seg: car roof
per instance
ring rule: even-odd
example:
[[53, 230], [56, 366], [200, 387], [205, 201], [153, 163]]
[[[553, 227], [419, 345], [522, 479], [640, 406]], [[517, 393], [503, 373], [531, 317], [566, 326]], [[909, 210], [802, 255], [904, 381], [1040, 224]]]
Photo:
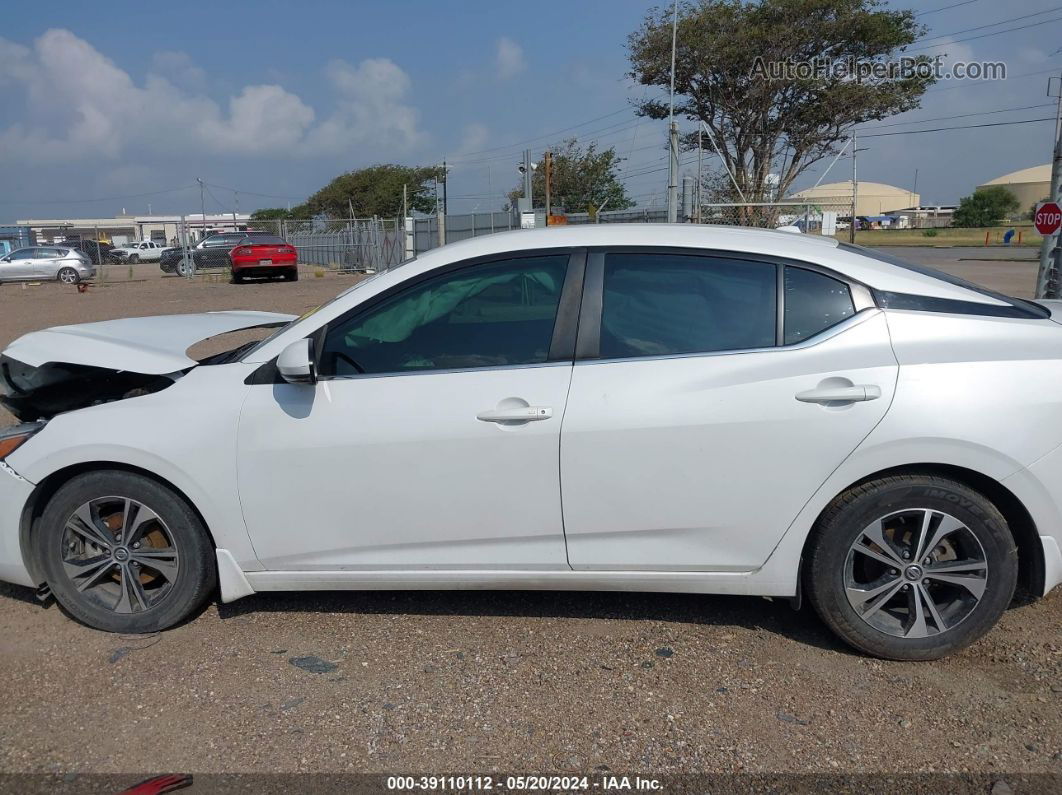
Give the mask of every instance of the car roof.
[[926, 269], [910, 270], [875, 257], [862, 254], [858, 249], [841, 246], [833, 237], [770, 229], [716, 225], [627, 223], [623, 224], [585, 224], [501, 232], [459, 241], [424, 253], [402, 267], [403, 276], [430, 270], [450, 261], [522, 251], [551, 248], [653, 246], [730, 251], [798, 261], [830, 268], [851, 279], [878, 290], [997, 305], [1005, 302], [979, 291], [934, 276]]

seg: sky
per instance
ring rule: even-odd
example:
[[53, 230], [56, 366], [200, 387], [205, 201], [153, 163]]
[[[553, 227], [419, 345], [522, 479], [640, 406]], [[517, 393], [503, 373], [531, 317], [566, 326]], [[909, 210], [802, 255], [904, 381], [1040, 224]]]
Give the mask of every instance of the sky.
[[[450, 212], [497, 209], [520, 179], [515, 167], [524, 147], [539, 151], [569, 136], [615, 148], [624, 161], [621, 176], [638, 205], [662, 204], [666, 188], [666, 121], [638, 120], [630, 104], [648, 92], [629, 78], [626, 40], [653, 4], [634, 0], [582, 0], [561, 5], [471, 0], [335, 1], [215, 0], [160, 4], [111, 0], [101, 3], [5, 1], [0, 41], [0, 224], [24, 218], [106, 217], [125, 211], [132, 214], [199, 212], [198, 176], [208, 184], [207, 213], [296, 204], [343, 171], [377, 163], [430, 164], [448, 160]], [[928, 90], [917, 110], [864, 127], [858, 159], [859, 179], [915, 188], [925, 204], [954, 203], [981, 182], [1014, 170], [1050, 161], [1056, 101], [1046, 95], [1048, 76], [1062, 72], [1062, 3], [1057, 0], [894, 0], [890, 6], [912, 8], [930, 30], [919, 51], [956, 60], [1005, 61], [1009, 77], [1002, 81], [946, 81]], [[1040, 119], [1052, 121], [915, 134], [881, 135], [930, 128]], [[825, 182], [849, 178], [851, 163], [840, 160]], [[797, 182], [803, 188], [818, 180], [825, 162]]]

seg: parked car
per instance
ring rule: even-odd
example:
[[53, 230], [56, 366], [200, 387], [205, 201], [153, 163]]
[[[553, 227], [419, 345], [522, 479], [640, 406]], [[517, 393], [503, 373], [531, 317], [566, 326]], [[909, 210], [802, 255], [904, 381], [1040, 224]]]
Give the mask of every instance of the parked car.
[[158, 261], [164, 249], [167, 248], [164, 244], [153, 241], [138, 241], [114, 248], [111, 253], [116, 260], [135, 264], [141, 261]]
[[64, 245], [59, 246], [40, 246], [19, 248], [0, 258], [0, 282], [9, 281], [25, 281], [56, 280], [69, 284], [76, 284], [85, 279], [92, 278], [96, 275], [96, 267], [83, 252]]
[[244, 238], [230, 253], [232, 281], [239, 284], [247, 277], [280, 277], [288, 281], [297, 281], [299, 277], [297, 249], [278, 236], [258, 233], [253, 233]]
[[[260, 591], [303, 589], [511, 588], [754, 594], [808, 601], [836, 634], [863, 652], [894, 659], [933, 659], [961, 648], [991, 629], [1017, 590], [1040, 597], [1062, 581], [1062, 301], [1020, 301], [886, 255], [817, 236], [705, 226], [608, 224], [499, 233], [447, 245], [359, 283], [302, 318], [249, 311], [114, 320], [29, 333], [9, 345], [0, 360], [5, 406], [25, 423], [0, 434], [0, 579], [49, 592], [82, 623], [113, 632], [148, 632], [171, 626], [194, 613], [217, 588], [226, 602]], [[198, 339], [258, 326], [278, 326], [268, 338], [198, 362], [185, 353]]]
[[94, 240], [66, 240], [60, 246], [71, 248], [83, 252], [94, 264], [101, 264], [112, 259], [110, 255], [114, 248], [112, 245]]
[[[236, 232], [234, 233], [221, 233], [209, 236], [188, 249], [194, 269], [220, 268], [231, 269], [232, 263], [229, 253], [243, 241], [256, 240], [268, 233], [254, 232]], [[164, 250], [160, 259], [160, 268], [163, 272], [187, 275], [184, 270], [185, 264], [184, 248], [174, 247]]]

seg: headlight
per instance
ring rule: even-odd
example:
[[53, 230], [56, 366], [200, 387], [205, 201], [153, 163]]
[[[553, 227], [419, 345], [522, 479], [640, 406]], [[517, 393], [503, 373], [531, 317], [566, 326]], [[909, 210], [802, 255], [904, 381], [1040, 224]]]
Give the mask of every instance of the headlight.
[[0, 430], [0, 461], [5, 459], [44, 427], [45, 422], [33, 422], [31, 423], [24, 423]]

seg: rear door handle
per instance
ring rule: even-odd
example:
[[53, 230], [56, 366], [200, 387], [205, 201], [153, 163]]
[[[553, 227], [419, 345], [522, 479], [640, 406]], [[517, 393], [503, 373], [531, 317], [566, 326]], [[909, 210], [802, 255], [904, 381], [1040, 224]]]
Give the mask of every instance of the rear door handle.
[[873, 400], [881, 397], [881, 389], [876, 385], [855, 385], [851, 386], [822, 387], [804, 391], [799, 393], [795, 396], [797, 400], [802, 402], [823, 404], [827, 403], [858, 402]]
[[486, 422], [494, 422], [498, 423], [509, 422], [526, 422], [546, 420], [553, 416], [553, 408], [541, 406], [522, 406], [510, 408], [486, 410], [477, 414], [477, 419]]

